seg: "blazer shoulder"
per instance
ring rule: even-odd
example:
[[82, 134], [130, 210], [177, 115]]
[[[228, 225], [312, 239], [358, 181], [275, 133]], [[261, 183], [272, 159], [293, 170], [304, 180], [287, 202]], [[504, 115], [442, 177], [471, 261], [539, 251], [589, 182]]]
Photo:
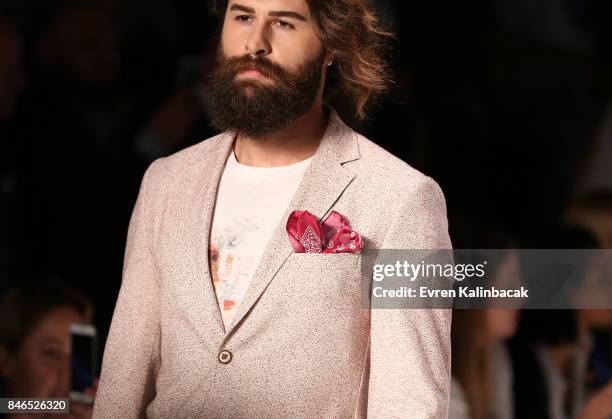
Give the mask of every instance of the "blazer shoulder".
[[142, 187], [151, 198], [151, 201], [162, 202], [169, 196], [169, 191], [176, 189], [176, 187], [190, 177], [188, 170], [189, 168], [202, 162], [211, 157], [216, 149], [217, 151], [225, 134], [220, 134], [202, 141], [194, 145], [179, 151], [171, 155], [157, 159], [149, 165], [142, 179]]
[[445, 197], [438, 183], [434, 180], [363, 136], [356, 134], [360, 157], [351, 168], [356, 174], [356, 181], [353, 187], [358, 202], [366, 207], [376, 220], [385, 220], [376, 244], [377, 248], [414, 249], [448, 249], [452, 247], [448, 234], [448, 225]]
[[441, 189], [436, 181], [367, 138], [361, 134], [355, 133], [359, 149], [360, 155], [358, 166], [359, 171], [367, 174], [367, 180], [380, 190], [399, 192], [405, 193], [407, 191], [421, 191], [424, 189]]
[[202, 161], [207, 158], [211, 152], [215, 150], [226, 134], [222, 133], [204, 140], [196, 144], [174, 153], [168, 156], [160, 158], [151, 164], [151, 166], [158, 166], [157, 170], [161, 171], [166, 175], [176, 176], [189, 167]]
[[205, 160], [219, 147], [219, 143], [223, 140], [225, 134], [222, 133], [204, 140], [198, 143], [165, 157], [158, 158], [149, 165], [145, 173], [143, 181], [146, 181], [152, 187], [166, 187], [180, 177], [188, 168]]

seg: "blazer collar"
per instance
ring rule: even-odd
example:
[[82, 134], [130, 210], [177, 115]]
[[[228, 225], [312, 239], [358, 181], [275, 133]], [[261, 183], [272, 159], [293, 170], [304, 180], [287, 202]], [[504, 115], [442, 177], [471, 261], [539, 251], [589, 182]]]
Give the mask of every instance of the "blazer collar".
[[205, 305], [203, 314], [209, 319], [214, 319], [215, 326], [224, 336], [223, 343], [228, 339], [236, 328], [245, 318], [289, 256], [294, 252], [287, 237], [286, 224], [289, 215], [295, 210], [307, 210], [320, 219], [324, 218], [338, 199], [354, 178], [355, 174], [343, 166], [346, 162], [357, 160], [360, 156], [356, 134], [340, 119], [335, 110], [330, 108], [328, 125], [317, 151], [305, 173], [297, 191], [275, 231], [265, 250], [249, 287], [228, 329], [224, 328], [211, 276], [208, 248], [215, 200], [220, 179], [226, 161], [232, 148], [234, 137], [230, 132], [222, 134], [216, 147], [209, 156], [207, 166], [201, 174], [208, 173], [201, 181], [197, 198], [202, 200], [194, 206], [199, 213], [197, 230], [201, 231], [199, 239], [207, 245], [198, 247], [200, 254], [194, 255], [199, 261], [200, 270], [204, 283]]

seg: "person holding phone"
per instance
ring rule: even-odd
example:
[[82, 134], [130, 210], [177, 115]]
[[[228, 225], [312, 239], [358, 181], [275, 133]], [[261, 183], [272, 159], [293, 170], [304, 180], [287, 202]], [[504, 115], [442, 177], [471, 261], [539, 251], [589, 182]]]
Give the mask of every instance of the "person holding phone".
[[[92, 305], [88, 298], [78, 291], [53, 281], [22, 283], [10, 289], [0, 300], [0, 397], [13, 398], [68, 398], [71, 391], [71, 369], [70, 365], [72, 340], [70, 330], [73, 325], [78, 324], [82, 327], [92, 319]], [[53, 418], [89, 419], [92, 415], [92, 401], [96, 391], [97, 382], [94, 378], [81, 393], [90, 397], [90, 402], [70, 399], [70, 411], [67, 415], [51, 414]], [[41, 418], [41, 413], [32, 417]]]

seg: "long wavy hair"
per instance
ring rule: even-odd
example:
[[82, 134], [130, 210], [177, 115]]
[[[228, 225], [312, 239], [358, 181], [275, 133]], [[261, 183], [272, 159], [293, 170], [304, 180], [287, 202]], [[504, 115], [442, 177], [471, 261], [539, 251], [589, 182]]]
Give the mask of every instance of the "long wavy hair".
[[[334, 54], [334, 63], [329, 72], [325, 93], [328, 98], [339, 89], [353, 100], [355, 108], [355, 115], [360, 119], [366, 118], [366, 106], [382, 95], [391, 81], [387, 57], [390, 50], [390, 40], [395, 37], [392, 33], [382, 28], [372, 6], [368, 0], [306, 0], [315, 23], [315, 28], [326, 49]], [[223, 18], [229, 0], [212, 0], [213, 13]]]

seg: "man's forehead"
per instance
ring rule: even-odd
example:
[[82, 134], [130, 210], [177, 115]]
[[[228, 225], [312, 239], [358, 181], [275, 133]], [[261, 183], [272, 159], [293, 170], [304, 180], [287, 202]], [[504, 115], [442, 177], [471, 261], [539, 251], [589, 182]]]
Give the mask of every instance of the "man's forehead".
[[292, 11], [297, 12], [305, 16], [309, 16], [309, 8], [306, 0], [228, 0], [228, 11], [234, 5], [244, 6], [253, 9], [257, 13], [261, 12], [266, 13], [273, 11]]

